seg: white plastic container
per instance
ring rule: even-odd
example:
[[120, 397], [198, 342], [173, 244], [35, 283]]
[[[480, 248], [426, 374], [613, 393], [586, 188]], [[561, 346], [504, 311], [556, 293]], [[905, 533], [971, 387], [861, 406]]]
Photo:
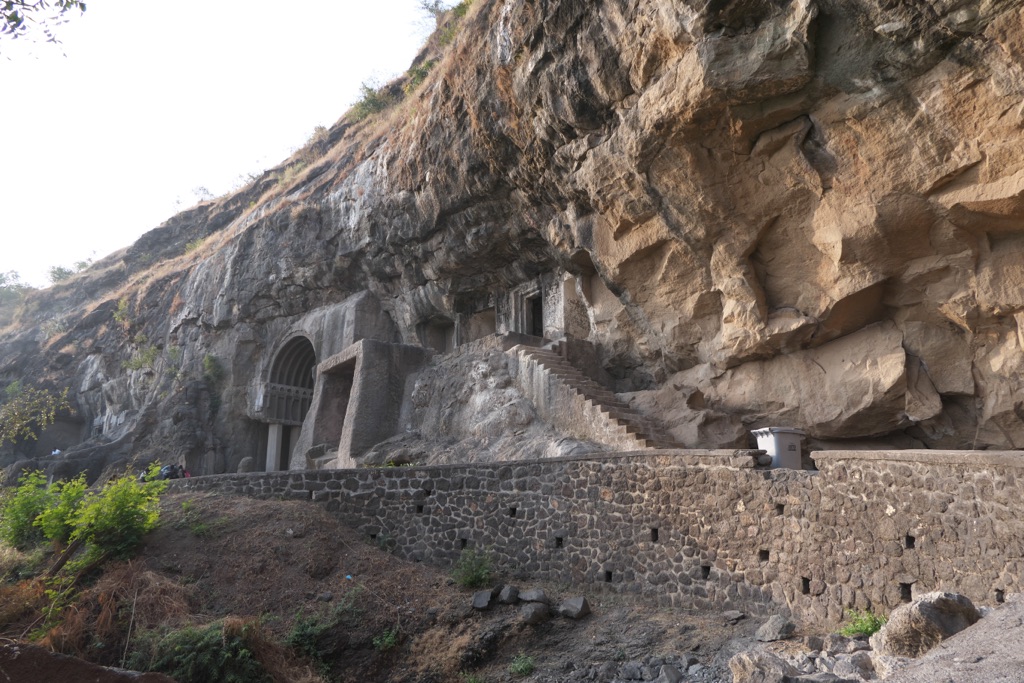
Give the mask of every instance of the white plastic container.
[[758, 447], [772, 457], [771, 468], [779, 468], [802, 469], [802, 462], [801, 439], [806, 433], [799, 429], [780, 427], [766, 427], [752, 432], [757, 440]]

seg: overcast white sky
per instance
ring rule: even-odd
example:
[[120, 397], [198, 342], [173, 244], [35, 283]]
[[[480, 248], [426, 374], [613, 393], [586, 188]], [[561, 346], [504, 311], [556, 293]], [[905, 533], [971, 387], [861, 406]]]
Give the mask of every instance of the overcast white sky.
[[0, 38], [0, 272], [16, 270], [29, 285], [46, 286], [49, 267], [103, 256], [122, 247], [197, 200], [193, 189], [204, 186], [217, 196], [233, 188], [243, 175], [276, 165], [307, 140], [316, 125], [332, 125], [357, 98], [361, 82], [376, 79], [382, 83], [406, 69], [433, 25], [413, 0], [290, 0], [286, 3], [263, 0], [178, 0], [174, 2], [142, 2], [138, 0], [90, 0], [85, 14], [71, 13], [69, 21], [55, 30], [62, 45]]

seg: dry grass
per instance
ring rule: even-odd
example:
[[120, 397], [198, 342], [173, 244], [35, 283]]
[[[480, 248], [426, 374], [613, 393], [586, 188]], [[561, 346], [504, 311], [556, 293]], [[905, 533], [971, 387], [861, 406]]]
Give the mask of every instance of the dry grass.
[[67, 611], [61, 623], [47, 633], [41, 644], [56, 651], [81, 656], [98, 649], [115, 654], [123, 652], [133, 632], [164, 627], [175, 627], [184, 624], [189, 615], [191, 590], [136, 563], [128, 562], [110, 567], [98, 582], [83, 592], [78, 599]]
[[46, 605], [45, 586], [41, 580], [34, 579], [19, 582], [15, 584], [0, 585], [0, 637], [18, 639], [23, 638]]

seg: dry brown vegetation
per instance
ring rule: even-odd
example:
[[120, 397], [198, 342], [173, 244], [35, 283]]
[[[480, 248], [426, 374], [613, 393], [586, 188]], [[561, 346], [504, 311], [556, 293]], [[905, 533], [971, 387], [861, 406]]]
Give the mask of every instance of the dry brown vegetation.
[[[580, 623], [559, 618], [533, 627], [521, 622], [516, 607], [504, 606], [483, 614], [470, 609], [471, 591], [458, 587], [444, 569], [398, 559], [380, 545], [356, 534], [314, 503], [291, 501], [260, 501], [247, 498], [176, 494], [162, 499], [162, 527], [150, 535], [138, 558], [110, 566], [81, 590], [50, 629], [37, 634], [37, 640], [51, 649], [112, 667], [130, 665], [143, 669], [157, 661], [161, 644], [187, 629], [221, 628], [224, 641], [243, 636], [246, 646], [273, 681], [305, 683], [461, 681], [465, 672], [482, 681], [504, 680], [513, 656], [523, 651], [536, 658], [538, 670], [558, 675], [566, 661], [580, 664], [699, 649], [709, 663], [723, 642], [748, 626], [726, 627], [693, 614], [655, 608], [639, 600], [616, 595], [590, 595], [595, 614]], [[9, 580], [0, 586], [0, 638], [19, 640], [39, 631], [50, 603], [40, 579], [12, 580], [29, 560], [24, 556], [2, 556], [0, 567]], [[569, 586], [520, 585], [545, 588], [555, 599], [569, 597]]]

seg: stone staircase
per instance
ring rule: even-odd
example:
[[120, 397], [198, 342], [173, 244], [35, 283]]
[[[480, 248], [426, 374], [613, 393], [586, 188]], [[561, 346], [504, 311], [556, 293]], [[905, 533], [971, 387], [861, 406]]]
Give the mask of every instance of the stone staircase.
[[617, 398], [613, 393], [582, 373], [565, 358], [560, 341], [540, 347], [517, 345], [507, 351], [519, 360], [519, 370], [517, 380], [521, 389], [533, 402], [541, 417], [572, 436], [627, 450], [670, 448], [681, 448], [652, 420], [642, 415]]

